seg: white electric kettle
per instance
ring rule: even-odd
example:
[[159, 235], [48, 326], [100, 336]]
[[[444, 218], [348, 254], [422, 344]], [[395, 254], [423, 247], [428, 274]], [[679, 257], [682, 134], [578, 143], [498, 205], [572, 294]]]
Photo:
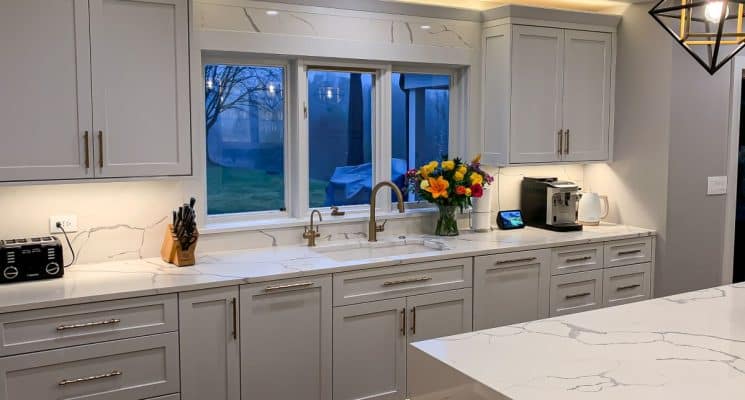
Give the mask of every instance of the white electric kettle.
[[580, 193], [581, 195], [578, 206], [578, 220], [577, 222], [583, 225], [598, 225], [602, 219], [607, 217], [609, 209], [608, 197], [604, 195], [599, 195], [593, 192]]

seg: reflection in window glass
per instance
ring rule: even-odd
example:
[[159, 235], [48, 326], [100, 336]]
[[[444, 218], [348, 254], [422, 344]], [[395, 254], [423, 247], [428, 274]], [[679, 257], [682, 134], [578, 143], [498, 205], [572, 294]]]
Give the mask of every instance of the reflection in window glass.
[[284, 68], [269, 66], [218, 65], [205, 65], [205, 93], [207, 148], [207, 206], [209, 215], [275, 210], [285, 210], [284, 179]]
[[[449, 124], [449, 97], [450, 75], [417, 74], [407, 73], [392, 73], [392, 133], [393, 179], [401, 187], [405, 187], [403, 175], [407, 169], [417, 168], [433, 160], [439, 161], [441, 157], [448, 154]], [[395, 169], [397, 164], [401, 164], [403, 171]], [[415, 200], [410, 193], [409, 201]]]
[[308, 74], [308, 96], [310, 204], [310, 208], [338, 205], [353, 205], [369, 203], [372, 180], [372, 108], [373, 74], [366, 73], [310, 70]]

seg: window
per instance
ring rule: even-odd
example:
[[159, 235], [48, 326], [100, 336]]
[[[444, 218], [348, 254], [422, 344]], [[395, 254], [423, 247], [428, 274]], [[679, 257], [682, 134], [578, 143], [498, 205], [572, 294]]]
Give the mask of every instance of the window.
[[369, 204], [373, 171], [372, 148], [372, 126], [373, 114], [372, 109], [374, 74], [367, 72], [351, 72], [316, 70], [310, 70], [307, 75], [308, 85], [309, 186], [309, 204], [311, 208], [348, 205]]
[[[392, 115], [392, 179], [402, 188], [406, 170], [416, 168], [434, 160], [439, 160], [448, 153], [449, 131], [449, 105], [450, 75], [440, 75], [393, 72], [392, 77]], [[409, 201], [415, 200], [413, 194], [409, 194]]]
[[285, 209], [285, 192], [284, 147], [285, 129], [284, 68], [276, 66], [210, 64], [204, 66], [205, 86], [207, 191], [207, 207], [209, 215], [253, 212]]

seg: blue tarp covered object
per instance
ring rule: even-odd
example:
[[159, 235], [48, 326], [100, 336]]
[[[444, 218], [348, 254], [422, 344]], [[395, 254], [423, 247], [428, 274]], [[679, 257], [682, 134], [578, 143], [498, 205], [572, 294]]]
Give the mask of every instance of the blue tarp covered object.
[[[326, 189], [326, 197], [325, 206], [334, 206], [364, 204], [368, 204], [372, 187], [372, 163], [359, 164], [361, 165], [337, 167], [334, 172]], [[405, 184], [405, 176], [407, 169], [407, 164], [405, 160], [397, 159], [392, 159], [392, 180], [398, 187], [403, 188]]]

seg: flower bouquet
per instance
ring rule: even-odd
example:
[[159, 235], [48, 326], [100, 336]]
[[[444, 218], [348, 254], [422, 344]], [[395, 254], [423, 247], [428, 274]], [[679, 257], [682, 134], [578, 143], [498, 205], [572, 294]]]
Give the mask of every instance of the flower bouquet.
[[420, 198], [437, 205], [440, 213], [436, 227], [435, 234], [441, 236], [455, 236], [459, 234], [455, 212], [458, 207], [462, 212], [465, 207], [471, 206], [471, 199], [483, 196], [484, 191], [493, 181], [493, 177], [482, 170], [480, 166], [480, 155], [469, 163], [465, 162], [458, 158], [451, 160], [444, 157], [442, 161], [432, 161], [418, 169], [413, 169], [407, 172], [408, 190], [416, 194]]

